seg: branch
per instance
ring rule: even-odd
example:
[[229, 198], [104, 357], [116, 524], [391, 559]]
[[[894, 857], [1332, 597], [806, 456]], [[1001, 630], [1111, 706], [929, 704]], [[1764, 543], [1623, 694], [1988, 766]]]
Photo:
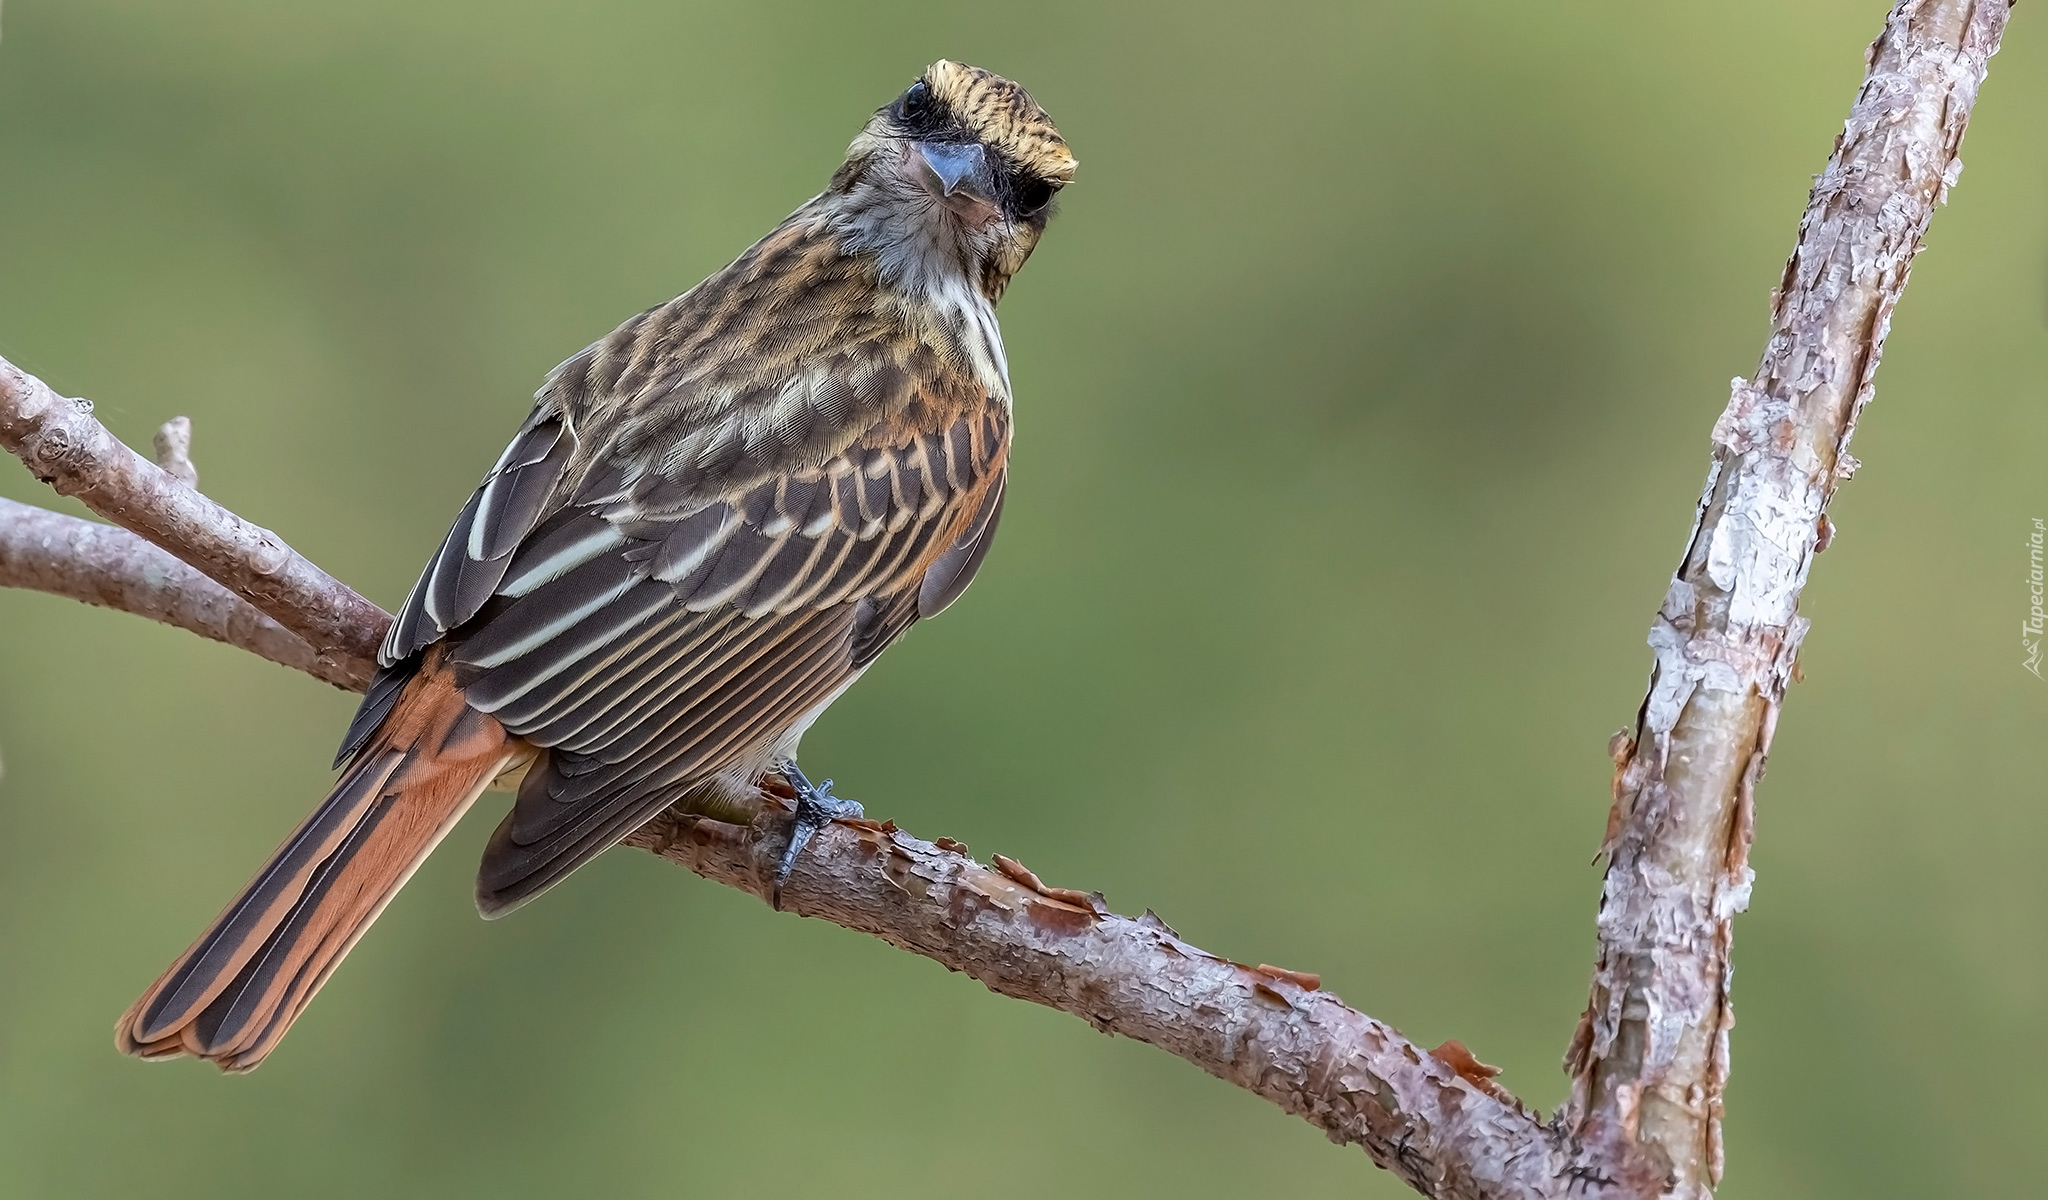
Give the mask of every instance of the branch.
[[373, 660], [350, 656], [318, 656], [306, 642], [194, 568], [127, 531], [0, 498], [0, 586], [48, 592], [90, 604], [126, 611], [230, 645], [352, 691], [363, 691], [376, 667]]
[[[957, 842], [926, 843], [885, 824], [847, 821], [819, 833], [782, 890], [782, 908], [858, 930], [967, 974], [995, 992], [1079, 1016], [1101, 1031], [1155, 1045], [1320, 1127], [1333, 1142], [1358, 1145], [1426, 1197], [1562, 1197], [1563, 1142], [1502, 1090], [1457, 1046], [1426, 1053], [1386, 1025], [1319, 990], [1316, 978], [1269, 967], [1239, 965], [1189, 945], [1149, 911], [1137, 920], [1108, 913], [1098, 896], [1045, 887], [1020, 866], [997, 855], [993, 870], [969, 857]], [[788, 828], [781, 806], [766, 805], [751, 827], [667, 813], [628, 839], [704, 876], [766, 899]]]
[[1729, 1072], [1731, 918], [1748, 904], [1754, 793], [1807, 624], [1796, 608], [1812, 559], [1832, 534], [1824, 511], [1837, 483], [1856, 469], [1846, 449], [1860, 411], [1869, 400], [1889, 322], [1931, 217], [1961, 169], [1957, 154], [1971, 110], [2010, 11], [2009, 0], [1903, 0], [1867, 56], [1868, 73], [1826, 169], [1815, 184], [1774, 302], [1772, 334], [1755, 377], [1739, 381], [1713, 432], [1713, 455], [1693, 530], [1649, 638], [1656, 662], [1634, 735], [1620, 735], [1591, 1000], [1565, 1062], [1574, 1084], [1564, 1123], [1590, 1147], [1615, 1146], [1669, 1196], [1705, 1196], [1720, 1179], [1722, 1094]]
[[170, 551], [307, 642], [322, 659], [338, 667], [344, 659], [373, 659], [387, 614], [299, 555], [274, 534], [239, 517], [184, 484], [119, 441], [92, 417], [90, 401], [64, 399], [42, 382], [0, 358], [0, 446], [19, 456], [37, 477], [111, 521]]
[[[1045, 887], [1018, 864], [981, 865], [956, 842], [925, 843], [886, 825], [861, 822], [827, 828], [814, 839], [781, 893], [781, 907], [872, 935], [973, 977], [995, 991], [1080, 1016], [1098, 1029], [1154, 1044], [1317, 1125], [1335, 1141], [1357, 1145], [1425, 1195], [1450, 1200], [1562, 1196], [1565, 1147], [1556, 1133], [1488, 1079], [1489, 1072], [1453, 1042], [1429, 1053], [1323, 991], [1311, 975], [1232, 963], [1184, 942], [1153, 915], [1135, 921], [1109, 913], [1097, 896]], [[89, 403], [59, 399], [46, 385], [0, 359], [0, 440], [112, 517], [157, 538], [184, 563], [119, 530], [0, 500], [0, 585], [27, 586], [137, 613], [235, 644], [356, 691], [365, 687], [389, 615], [294, 554], [289, 575], [300, 591], [266, 590], [267, 612], [294, 619], [271, 622], [221, 584], [273, 581], [282, 541], [199, 495], [122, 444], [91, 417]], [[764, 898], [790, 823], [783, 806], [765, 802], [750, 827], [667, 813], [628, 839], [705, 877]], [[306, 665], [298, 631], [315, 626], [341, 647]]]

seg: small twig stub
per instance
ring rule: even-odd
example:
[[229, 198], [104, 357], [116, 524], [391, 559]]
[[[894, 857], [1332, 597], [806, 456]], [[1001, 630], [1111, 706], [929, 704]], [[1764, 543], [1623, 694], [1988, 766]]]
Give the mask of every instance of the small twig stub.
[[191, 457], [192, 423], [186, 416], [176, 416], [160, 426], [153, 437], [156, 465], [191, 488], [198, 489], [199, 476]]

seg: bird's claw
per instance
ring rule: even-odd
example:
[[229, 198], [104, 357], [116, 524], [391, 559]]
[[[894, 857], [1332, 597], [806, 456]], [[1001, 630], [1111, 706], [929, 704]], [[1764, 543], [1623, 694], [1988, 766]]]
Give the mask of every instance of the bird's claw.
[[836, 820], [864, 817], [864, 810], [860, 803], [832, 795], [833, 781], [829, 778], [814, 786], [793, 762], [783, 764], [780, 771], [796, 793], [796, 813], [788, 844], [780, 861], [773, 883], [771, 903], [779, 910], [782, 888], [791, 874], [795, 861], [816, 831]]

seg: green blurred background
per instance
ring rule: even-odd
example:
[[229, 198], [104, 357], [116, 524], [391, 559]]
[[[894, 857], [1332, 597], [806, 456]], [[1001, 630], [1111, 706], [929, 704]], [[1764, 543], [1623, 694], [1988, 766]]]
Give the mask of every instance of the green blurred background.
[[[882, 815], [1163, 915], [1203, 947], [1299, 968], [1426, 1044], [1459, 1037], [1546, 1111], [1563, 1096], [1559, 1059], [1585, 996], [1611, 733], [1632, 718], [1649, 660], [1642, 639], [1686, 530], [1728, 378], [1754, 368], [1770, 289], [1886, 9], [1881, 0], [1669, 6], [1619, 3], [994, 5], [14, 0], [0, 58], [0, 348], [143, 445], [160, 420], [189, 413], [206, 489], [388, 606], [395, 603], [555, 361], [718, 267], [821, 185], [865, 116], [941, 55], [1025, 80], [1083, 160], [1062, 215], [1002, 309], [1021, 409], [1012, 501], [999, 548], [967, 601], [893, 651], [806, 741], [807, 762]], [[473, 818], [414, 881], [266, 1069], [248, 1079], [118, 1058], [110, 1024], [320, 795], [350, 697], [189, 635], [39, 595], [0, 594], [0, 1196], [1189, 1196], [1406, 1194], [1358, 1153], [1191, 1067], [829, 925], [793, 919], [638, 852], [613, 853], [513, 921], [479, 924], [468, 896], [487, 817]], [[2016, 1196], [2048, 1174], [2043, 725], [2048, 687], [2019, 667], [2029, 521], [2048, 514], [2041, 464], [2048, 234], [2048, 32], [2023, 5], [1902, 311], [1807, 609], [1815, 624], [1761, 800], [1754, 911], [1741, 920], [1726, 1197]], [[0, 494], [48, 502], [28, 475], [0, 461]]]

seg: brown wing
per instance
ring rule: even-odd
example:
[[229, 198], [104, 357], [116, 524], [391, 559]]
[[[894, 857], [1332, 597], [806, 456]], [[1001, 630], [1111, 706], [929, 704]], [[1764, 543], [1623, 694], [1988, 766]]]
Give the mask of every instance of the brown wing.
[[963, 589], [992, 533], [1002, 491], [1007, 428], [993, 410], [982, 419], [962, 419], [949, 430], [771, 481], [682, 517], [647, 518], [576, 507], [542, 525], [529, 547], [515, 555], [503, 581], [504, 608], [488, 609], [454, 656], [471, 703], [549, 754], [529, 771], [512, 812], [487, 853], [478, 893], [488, 912], [508, 907], [544, 888], [643, 823], [686, 791], [742, 762], [835, 695], [908, 625]]
[[[701, 783], [741, 765], [838, 693], [905, 627], [951, 603], [975, 573], [999, 518], [1010, 429], [1007, 406], [958, 365], [970, 359], [853, 305], [861, 282], [803, 238], [778, 233], [694, 292], [636, 319], [555, 372], [534, 415], [466, 507], [402, 610], [384, 649], [395, 680], [423, 646], [445, 638], [469, 703], [547, 753], [529, 771], [513, 810], [487, 850], [477, 893], [486, 913], [502, 911], [545, 888]], [[778, 274], [795, 271], [810, 279], [802, 312], [780, 311], [765, 327], [747, 297], [792, 292]], [[360, 746], [397, 690], [389, 678], [374, 684], [343, 751]]]

